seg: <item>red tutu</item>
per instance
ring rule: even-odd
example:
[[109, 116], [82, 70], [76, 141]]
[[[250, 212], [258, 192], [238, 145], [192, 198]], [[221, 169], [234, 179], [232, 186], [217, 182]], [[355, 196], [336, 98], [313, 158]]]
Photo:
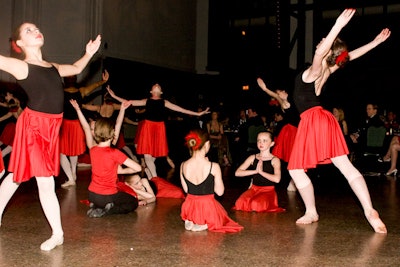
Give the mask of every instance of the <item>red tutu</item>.
[[154, 177], [150, 180], [156, 185], [157, 191], [156, 197], [159, 198], [185, 198], [185, 195], [182, 189], [182, 188], [179, 187], [175, 185], [160, 177]]
[[138, 122], [137, 128], [134, 140], [134, 144], [137, 145], [138, 143], [138, 141], [142, 127], [142, 126], [144, 122], [144, 120], [142, 120]]
[[11, 122], [7, 123], [1, 134], [0, 139], [0, 141], [4, 144], [8, 146], [12, 146], [15, 135], [15, 131], [16, 125], [14, 122]]
[[62, 125], [60, 131], [60, 152], [67, 156], [77, 156], [83, 154], [86, 150], [86, 146], [85, 135], [79, 120], [73, 120], [63, 119]]
[[308, 170], [306, 169], [314, 168], [319, 164], [326, 164], [331, 163], [330, 159], [338, 156], [347, 155], [349, 151], [341, 129], [337, 121], [331, 112], [324, 109], [320, 106], [317, 106], [309, 109], [303, 112], [300, 117], [301, 117], [288, 166], [288, 170], [301, 169]]
[[231, 219], [228, 215], [226, 211], [220, 203], [214, 198], [214, 194], [204, 195], [196, 195], [188, 194], [181, 208], [181, 217], [183, 221], [189, 220], [196, 224], [202, 225], [207, 224], [209, 231], [227, 233], [232, 233], [241, 231], [243, 227]]
[[17, 120], [16, 129], [16, 133], [10, 158], [8, 170], [14, 173], [14, 181], [20, 183], [28, 180], [33, 177], [43, 177], [58, 176], [60, 168], [59, 132], [62, 122], [62, 114], [52, 114], [44, 113], [25, 108]]
[[154, 157], [164, 157], [168, 156], [168, 147], [167, 140], [165, 122], [155, 122], [147, 120], [144, 120], [140, 128], [137, 133], [137, 153], [142, 155], [146, 154], [150, 154]]
[[289, 161], [293, 146], [297, 131], [297, 127], [294, 126], [290, 124], [286, 124], [281, 130], [279, 134], [276, 138], [275, 140], [275, 144], [271, 153], [283, 161], [287, 162]]
[[260, 186], [252, 185], [250, 188], [240, 195], [240, 197], [236, 200], [235, 205], [233, 208], [234, 210], [238, 210], [250, 212], [252, 211], [259, 212], [283, 212], [286, 210], [278, 206], [278, 198], [274, 186]]

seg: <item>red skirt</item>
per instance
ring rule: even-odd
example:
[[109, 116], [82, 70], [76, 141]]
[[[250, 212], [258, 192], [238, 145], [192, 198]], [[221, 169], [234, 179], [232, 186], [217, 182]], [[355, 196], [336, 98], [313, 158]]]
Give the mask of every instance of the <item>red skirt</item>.
[[209, 231], [227, 233], [232, 233], [241, 231], [243, 227], [231, 219], [228, 215], [226, 211], [220, 203], [214, 198], [214, 194], [204, 195], [196, 195], [188, 194], [185, 200], [182, 205], [181, 210], [181, 217], [183, 221], [187, 220], [191, 221], [196, 224], [202, 225], [207, 224]]
[[291, 155], [288, 166], [288, 170], [301, 169], [308, 170], [306, 169], [314, 168], [319, 164], [326, 164], [331, 163], [330, 159], [338, 156], [347, 155], [349, 151], [341, 129], [337, 121], [331, 112], [324, 109], [320, 106], [317, 106], [309, 109], [300, 114], [301, 119], [298, 128]]
[[140, 134], [141, 129], [144, 122], [144, 120], [142, 120], [138, 122], [137, 128], [134, 140], [134, 144], [137, 145], [138, 143], [138, 141]]
[[63, 119], [62, 125], [60, 131], [60, 152], [67, 156], [77, 156], [83, 154], [86, 150], [86, 144], [85, 135], [79, 120], [73, 120]]
[[282, 160], [286, 162], [290, 162], [289, 161], [293, 146], [297, 131], [297, 127], [294, 126], [290, 124], [286, 124], [281, 130], [279, 134], [276, 138], [275, 140], [275, 144], [272, 150], [272, 154]]
[[8, 146], [12, 146], [15, 135], [15, 131], [16, 125], [14, 122], [11, 122], [7, 123], [1, 134], [0, 139], [0, 141], [4, 144]]
[[165, 122], [157, 122], [146, 120], [144, 120], [140, 128], [137, 133], [137, 153], [142, 155], [146, 154], [150, 154], [154, 157], [164, 157], [168, 156], [168, 145], [167, 140]]
[[238, 210], [250, 212], [254, 211], [257, 212], [283, 212], [286, 210], [278, 206], [278, 198], [274, 186], [260, 186], [252, 185], [250, 188], [240, 195], [240, 197], [236, 200], [235, 205], [233, 208], [234, 210]]
[[160, 177], [154, 177], [150, 180], [156, 185], [157, 191], [156, 197], [159, 198], [185, 198], [185, 195], [182, 189], [182, 188], [179, 187], [175, 185]]
[[122, 130], [119, 134], [118, 141], [117, 139], [116, 147], [119, 149], [121, 149], [126, 146], [126, 145], [123, 133], [122, 134]]
[[19, 117], [16, 124], [16, 133], [10, 158], [8, 171], [14, 173], [14, 181], [18, 183], [24, 182], [35, 176], [41, 177], [59, 176], [60, 167], [59, 133], [62, 122], [62, 114], [52, 114], [44, 113], [25, 108]]
[[117, 187], [119, 192], [124, 192], [131, 195], [136, 198], [137, 198], [137, 194], [136, 193], [131, 187], [127, 185], [123, 182], [117, 182]]

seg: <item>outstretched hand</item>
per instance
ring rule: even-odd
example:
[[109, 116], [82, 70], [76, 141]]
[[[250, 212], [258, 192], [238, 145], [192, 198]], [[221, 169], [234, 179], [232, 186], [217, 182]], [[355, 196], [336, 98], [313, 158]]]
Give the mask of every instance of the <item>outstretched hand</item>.
[[387, 40], [391, 34], [391, 31], [387, 28], [383, 29], [375, 38], [374, 41], [377, 45]]
[[116, 97], [115, 93], [113, 91], [108, 84], [106, 88], [108, 92], [114, 99]]
[[80, 111], [80, 109], [79, 105], [77, 101], [73, 99], [70, 99], [70, 101], [71, 105], [75, 108], [74, 109], [78, 111], [79, 109]]
[[265, 82], [260, 78], [257, 78], [257, 82], [259, 86], [262, 90], [265, 90], [266, 86]]
[[351, 8], [349, 9], [345, 9], [339, 16], [336, 20], [336, 25], [343, 27], [347, 25], [347, 24], [351, 19], [355, 13], [356, 11], [356, 9]]
[[124, 110], [126, 110], [130, 105], [131, 107], [131, 103], [132, 101], [125, 100], [126, 101], [124, 101], [121, 103], [121, 107], [120, 108]]
[[87, 43], [86, 48], [86, 53], [87, 53], [91, 56], [93, 56], [98, 50], [100, 46], [101, 42], [101, 35], [98, 35], [95, 40], [91, 40]]
[[210, 109], [208, 106], [205, 110], [200, 112], [199, 115], [200, 116], [207, 114], [208, 114], [211, 112], [209, 111]]

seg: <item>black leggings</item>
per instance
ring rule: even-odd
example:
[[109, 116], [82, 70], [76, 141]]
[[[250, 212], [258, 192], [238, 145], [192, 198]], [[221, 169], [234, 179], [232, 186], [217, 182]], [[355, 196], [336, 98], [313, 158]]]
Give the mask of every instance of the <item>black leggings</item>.
[[138, 199], [129, 194], [124, 192], [119, 192], [115, 194], [109, 195], [105, 195], [97, 194], [93, 192], [89, 191], [89, 201], [94, 204], [95, 208], [103, 208], [109, 203], [113, 203], [114, 205], [107, 214], [125, 214], [134, 211], [138, 206]]

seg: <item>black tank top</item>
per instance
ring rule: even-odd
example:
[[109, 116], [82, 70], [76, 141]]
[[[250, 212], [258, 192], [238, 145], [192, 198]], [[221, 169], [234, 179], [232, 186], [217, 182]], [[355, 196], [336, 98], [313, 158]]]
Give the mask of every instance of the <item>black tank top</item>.
[[74, 120], [78, 119], [78, 116], [76, 111], [69, 101], [72, 99], [76, 100], [79, 105], [83, 104], [82, 103], [82, 96], [80, 92], [79, 91], [72, 93], [64, 91], [64, 111], [63, 118], [66, 119], [70, 120]]
[[303, 72], [302, 72], [296, 76], [295, 81], [293, 96], [294, 103], [297, 108], [299, 113], [301, 114], [303, 112], [308, 109], [316, 106], [320, 106], [320, 97], [315, 94], [315, 84], [314, 82], [310, 83], [307, 83], [303, 82], [302, 77]]
[[24, 90], [28, 96], [27, 107], [33, 110], [45, 113], [55, 114], [59, 114], [63, 112], [64, 100], [64, 91], [61, 77], [55, 67], [45, 67], [29, 64], [28, 65], [28, 78], [16, 81]]
[[153, 121], [157, 122], [164, 121], [166, 117], [165, 103], [164, 99], [152, 99], [148, 98], [146, 102], [146, 105], [144, 117], [147, 120]]
[[[188, 187], [188, 194], [197, 195], [205, 195], [214, 194], [214, 177], [212, 173], [211, 172], [213, 162], [212, 164], [211, 162], [210, 171], [206, 179], [201, 183], [197, 185], [194, 184], [187, 180], [182, 170], [182, 173], [183, 177]], [[183, 165], [182, 163], [182, 167], [183, 169]]]
[[[255, 174], [253, 177], [253, 184], [259, 186], [273, 186], [276, 184], [275, 183], [265, 178], [261, 175], [259, 174]], [[274, 174], [274, 170], [272, 164], [272, 158], [271, 160], [263, 161], [263, 171], [268, 172], [266, 173]], [[255, 157], [254, 161], [253, 161], [252, 165], [250, 165], [249, 169], [254, 170], [256, 169], [257, 165], [259, 160]]]

